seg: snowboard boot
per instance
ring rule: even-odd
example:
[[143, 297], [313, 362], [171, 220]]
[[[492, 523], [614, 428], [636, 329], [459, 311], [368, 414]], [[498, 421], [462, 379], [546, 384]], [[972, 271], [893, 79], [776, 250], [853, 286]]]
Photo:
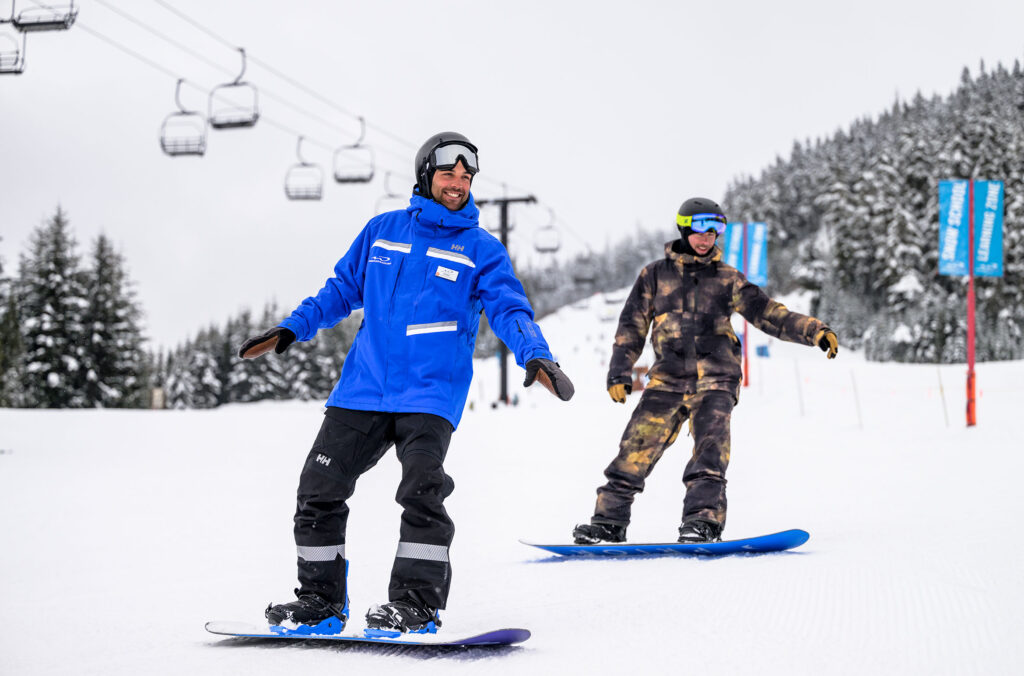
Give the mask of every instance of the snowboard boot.
[[398, 600], [381, 605], [376, 605], [370, 608], [366, 615], [367, 628], [365, 632], [368, 637], [394, 637], [404, 633], [435, 633], [441, 625], [438, 610], [427, 608], [405, 600]]
[[272, 627], [280, 627], [286, 630], [295, 630], [301, 625], [314, 628], [317, 634], [332, 634], [339, 633], [344, 629], [348, 616], [347, 602], [344, 606], [336, 603], [332, 603], [315, 593], [301, 593], [297, 589], [298, 600], [289, 603], [281, 604], [269, 604], [265, 612], [265, 616]]
[[575, 544], [597, 544], [601, 542], [620, 543], [625, 542], [626, 532], [626, 526], [603, 523], [593, 523], [589, 524], [578, 524], [573, 531], [573, 536]]
[[699, 519], [692, 519], [684, 522], [679, 529], [679, 536], [677, 542], [682, 543], [704, 543], [717, 542], [721, 540], [722, 526], [716, 523]]

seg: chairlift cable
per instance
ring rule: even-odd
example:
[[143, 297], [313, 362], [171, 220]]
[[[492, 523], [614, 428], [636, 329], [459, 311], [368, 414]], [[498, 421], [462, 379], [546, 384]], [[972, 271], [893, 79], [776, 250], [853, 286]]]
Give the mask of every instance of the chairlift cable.
[[[289, 76], [251, 53], [247, 51], [247, 59], [280, 79], [324, 104], [346, 115], [358, 120], [362, 117], [365, 127], [391, 139], [408, 148], [416, 150], [419, 146], [392, 132], [368, 121], [364, 117], [349, 110], [315, 90]], [[152, 0], [157, 4], [187, 23], [229, 49], [238, 49], [236, 45], [164, 0]], [[330, 128], [334, 123], [299, 107], [276, 95], [263, 86], [259, 89], [269, 98], [284, 104], [324, 124]], [[144, 26], [148, 30], [186, 51], [227, 73], [232, 74], [221, 66], [212, 63], [203, 57], [197, 55], [190, 49], [170, 40], [154, 29]], [[522, 193], [530, 192], [486, 175], [481, 175], [478, 179], [491, 184], [504, 186]], [[390, 154], [399, 159], [406, 160], [406, 156], [386, 147], [377, 146], [378, 150]], [[96, 1], [109, 7], [105, 0]], [[143, 24], [138, 19], [132, 19], [137, 23]]]
[[[346, 115], [358, 120], [361, 116], [347, 109], [284, 73], [267, 63], [250, 54], [249, 59], [275, 76], [323, 103]], [[227, 47], [234, 49], [234, 45], [224, 38], [163, 0], [152, 0], [181, 19]], [[383, 128], [366, 121], [366, 127], [375, 131], [413, 150], [418, 149], [417, 145]]]
[[[180, 75], [161, 64], [142, 54], [91, 28], [80, 21], [76, 21], [76, 27], [79, 27], [89, 34], [176, 80], [182, 79]], [[267, 117], [263, 116], [262, 121], [294, 137], [302, 134], [290, 127]], [[334, 146], [309, 136], [305, 134], [306, 142], [332, 152]], [[186, 79], [184, 83], [204, 94], [208, 95], [210, 91]]]
[[[204, 63], [230, 76], [236, 75], [233, 71], [171, 38], [104, 0], [95, 1]], [[181, 75], [158, 62], [77, 20], [76, 25], [92, 36], [176, 80], [180, 79]], [[341, 112], [358, 119], [362, 116], [356, 115], [247, 52], [247, 59], [288, 83]], [[237, 50], [236, 46], [162, 0], [152, 0], [230, 49]], [[292, 136], [305, 135], [306, 142], [328, 151], [334, 151], [334, 146], [304, 134], [265, 116], [261, 116], [261, 120]], [[315, 114], [303, 109], [261, 87], [261, 91], [266, 96], [323, 123], [332, 129], [334, 124]], [[382, 127], [365, 120], [365, 126], [410, 148], [417, 148], [414, 144]], [[499, 179], [481, 174], [476, 180], [521, 192], [528, 192]], [[186, 84], [207, 96], [210, 91], [186, 79]], [[377, 147], [382, 151], [404, 160], [405, 156], [387, 147]], [[564, 229], [586, 245], [586, 240], [570, 229]], [[51, 8], [37, 0], [31, 0], [38, 7]]]
[[[150, 66], [175, 79], [180, 79], [180, 74], [171, 70], [159, 63], [97, 31], [88, 27], [80, 21], [76, 21], [76, 27], [116, 48], [134, 58]], [[190, 86], [199, 87], [186, 80]]]
[[[106, 0], [94, 0], [99, 4], [104, 6], [124, 18], [209, 66], [218, 70], [237, 80], [238, 72], [229, 69], [163, 33], [117, 7], [112, 5]], [[336, 123], [301, 107], [274, 93], [265, 87], [261, 86], [257, 89], [267, 98], [274, 100], [291, 109], [319, 122], [334, 131], [339, 131], [347, 136], [350, 132], [335, 127]], [[260, 62], [246, 51], [246, 59], [255, 63]], [[230, 46], [234, 50], [238, 50], [238, 46]]]

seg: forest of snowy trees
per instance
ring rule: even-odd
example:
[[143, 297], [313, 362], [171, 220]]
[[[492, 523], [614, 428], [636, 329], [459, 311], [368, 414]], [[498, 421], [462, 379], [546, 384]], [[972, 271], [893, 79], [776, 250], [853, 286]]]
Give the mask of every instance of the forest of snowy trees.
[[51, 408], [109, 407], [114, 408], [143, 406], [148, 402], [150, 377], [149, 358], [145, 351], [141, 327], [142, 315], [122, 258], [105, 235], [99, 235], [92, 246], [84, 267], [66, 213], [58, 207], [54, 215], [32, 233], [28, 252], [21, 257], [17, 277], [7, 278], [0, 266], [0, 405]]
[[[1012, 69], [981, 70], [975, 78], [965, 68], [959, 88], [949, 96], [900, 101], [876, 119], [860, 120], [829, 138], [795, 144], [789, 158], [779, 158], [759, 175], [733, 181], [722, 201], [731, 221], [766, 221], [769, 225], [769, 294], [777, 295], [803, 290], [813, 293], [813, 313], [832, 325], [844, 346], [862, 348], [871, 360], [946, 363], [966, 360], [966, 279], [938, 276], [938, 181], [957, 177], [1004, 181], [1004, 277], [977, 279], [977, 356], [979, 360], [1024, 359], [1024, 74], [1018, 62]], [[156, 406], [201, 408], [266, 399], [324, 399], [333, 387], [360, 322], [358, 313], [311, 341], [293, 345], [285, 355], [242, 361], [235, 353], [245, 339], [279, 323], [292, 308], [265, 307], [257, 319], [248, 310], [218, 326], [209, 326], [170, 351], [146, 351], [142, 313], [123, 259], [103, 234], [96, 238], [83, 263], [65, 211], [60, 209], [34, 232], [13, 276], [0, 259], [0, 406], [51, 407], [123, 407]], [[677, 235], [671, 213], [654, 233], [639, 228], [601, 251], [516, 269], [539, 317], [593, 293], [630, 286], [642, 266], [664, 255], [664, 243]], [[499, 343], [482, 322], [477, 356], [493, 356]]]
[[1024, 76], [1019, 61], [1010, 72], [1001, 66], [973, 77], [965, 68], [958, 88], [950, 97], [915, 97], [909, 102], [898, 102], [876, 120], [862, 120], [824, 140], [795, 144], [789, 158], [780, 160], [757, 176], [734, 181], [722, 202], [732, 220], [766, 221], [770, 226], [769, 283], [777, 293], [805, 289], [815, 294], [814, 313], [832, 325], [846, 346], [862, 347], [870, 360], [949, 363], [966, 361], [966, 278], [938, 276], [938, 182], [949, 178], [1004, 181], [1004, 277], [977, 278], [977, 359], [984, 360], [1024, 358]]

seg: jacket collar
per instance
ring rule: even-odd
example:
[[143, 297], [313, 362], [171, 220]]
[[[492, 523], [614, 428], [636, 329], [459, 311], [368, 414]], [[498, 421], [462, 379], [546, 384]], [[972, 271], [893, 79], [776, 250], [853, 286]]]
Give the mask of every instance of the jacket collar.
[[407, 209], [419, 223], [460, 229], [478, 227], [479, 221], [479, 211], [474, 202], [471, 192], [468, 201], [460, 210], [453, 212], [434, 200], [426, 198], [418, 194], [413, 194]]
[[679, 240], [674, 240], [665, 244], [666, 258], [671, 261], [680, 268], [685, 265], [707, 265], [713, 262], [722, 260], [723, 256], [722, 251], [717, 244], [712, 249], [707, 255], [699, 256], [694, 254], [677, 252], [674, 247]]

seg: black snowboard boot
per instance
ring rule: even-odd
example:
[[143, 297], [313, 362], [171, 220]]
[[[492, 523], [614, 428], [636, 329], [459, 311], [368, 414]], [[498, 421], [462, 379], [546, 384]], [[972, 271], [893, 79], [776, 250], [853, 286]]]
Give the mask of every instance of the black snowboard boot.
[[626, 526], [603, 523], [592, 523], [590, 524], [580, 524], [576, 526], [573, 532], [573, 536], [575, 544], [596, 544], [601, 542], [620, 543], [624, 542], [626, 537]]
[[438, 611], [418, 605], [408, 601], [399, 600], [380, 605], [375, 605], [368, 610], [366, 615], [367, 629], [380, 631], [387, 635], [391, 635], [395, 632], [406, 633], [436, 633], [437, 629], [441, 624]]
[[330, 602], [315, 593], [300, 593], [297, 589], [298, 600], [288, 603], [276, 605], [272, 603], [266, 608], [265, 615], [270, 624], [275, 625], [290, 624], [315, 626], [331, 618], [336, 618], [340, 621], [342, 630], [348, 618], [348, 611], [347, 604], [343, 605]]
[[699, 519], [686, 520], [679, 529], [678, 543], [704, 543], [717, 542], [721, 540], [722, 526], [713, 522]]

